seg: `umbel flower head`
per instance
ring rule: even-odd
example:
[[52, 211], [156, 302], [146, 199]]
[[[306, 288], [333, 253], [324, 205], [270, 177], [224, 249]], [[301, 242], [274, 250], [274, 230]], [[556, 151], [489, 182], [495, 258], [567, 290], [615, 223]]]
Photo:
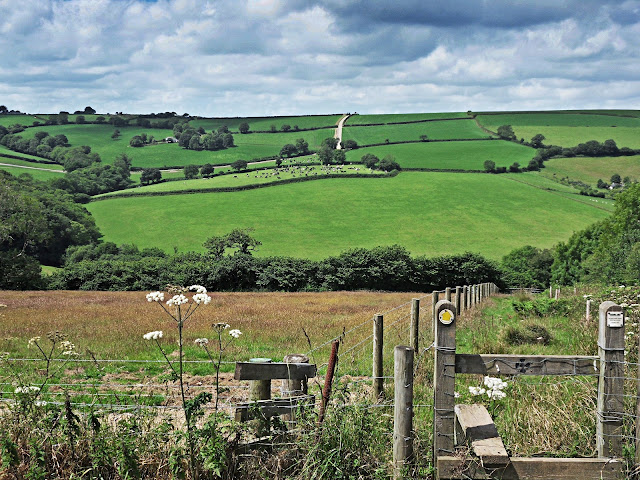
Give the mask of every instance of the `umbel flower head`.
[[161, 331], [153, 331], [147, 333], [143, 335], [143, 338], [147, 340], [156, 340], [163, 337], [163, 332]]

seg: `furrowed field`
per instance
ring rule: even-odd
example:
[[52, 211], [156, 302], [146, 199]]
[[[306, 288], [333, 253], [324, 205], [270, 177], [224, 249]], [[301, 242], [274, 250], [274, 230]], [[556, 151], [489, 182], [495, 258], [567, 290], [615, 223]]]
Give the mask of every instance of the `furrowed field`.
[[572, 232], [608, 215], [595, 201], [577, 195], [567, 198], [496, 175], [406, 172], [391, 178], [335, 179], [300, 183], [240, 192], [112, 199], [92, 203], [87, 206], [109, 242], [134, 243], [141, 248], [155, 246], [168, 251], [173, 249], [202, 251], [202, 243], [210, 236], [223, 234], [234, 228], [255, 228], [254, 236], [263, 243], [258, 255], [282, 255], [318, 259], [355, 247], [401, 244], [414, 254], [438, 255], [475, 251], [496, 259], [513, 248], [526, 244], [548, 247], [570, 236]]

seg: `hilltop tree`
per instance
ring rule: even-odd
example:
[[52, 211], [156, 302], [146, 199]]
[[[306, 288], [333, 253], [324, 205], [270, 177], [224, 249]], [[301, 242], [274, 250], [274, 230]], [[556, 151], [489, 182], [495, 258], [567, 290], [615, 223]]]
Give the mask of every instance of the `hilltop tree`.
[[238, 171], [246, 169], [249, 163], [245, 160], [239, 159], [230, 164], [230, 165], [234, 170]]
[[285, 156], [290, 157], [297, 154], [298, 150], [295, 145], [291, 144], [286, 144], [281, 148], [280, 152], [280, 156], [283, 157]]
[[305, 155], [309, 153], [309, 144], [302, 138], [300, 138], [296, 140], [296, 141], [295, 147], [299, 155]]
[[197, 178], [199, 173], [199, 169], [197, 165], [186, 165], [184, 168], [184, 178], [188, 180]]
[[490, 160], [486, 160], [483, 165], [485, 171], [491, 173], [495, 172], [496, 165], [494, 161]]
[[283, 124], [281, 127], [281, 131], [286, 132], [290, 131], [291, 130], [291, 126], [288, 124]]
[[498, 128], [497, 133], [501, 138], [507, 140], [514, 141], [517, 139], [516, 138], [515, 134], [511, 125], [503, 125]]
[[239, 130], [241, 134], [245, 134], [249, 132], [250, 128], [249, 124], [245, 122], [244, 122], [239, 125]]
[[251, 236], [250, 233], [255, 229], [251, 228], [242, 229], [236, 228], [226, 235], [209, 237], [203, 244], [209, 255], [216, 259], [220, 259], [224, 254], [227, 249], [236, 249], [236, 254], [247, 255], [251, 255], [251, 252], [256, 250], [262, 243]]
[[84, 113], [87, 114], [95, 114], [96, 112], [96, 110], [89, 106], [87, 106], [86, 108], [85, 106]]
[[161, 171], [157, 168], [149, 168], [147, 169], [143, 169], [140, 180], [141, 184], [146, 185], [146, 184], [155, 183], [159, 182], [162, 178]]

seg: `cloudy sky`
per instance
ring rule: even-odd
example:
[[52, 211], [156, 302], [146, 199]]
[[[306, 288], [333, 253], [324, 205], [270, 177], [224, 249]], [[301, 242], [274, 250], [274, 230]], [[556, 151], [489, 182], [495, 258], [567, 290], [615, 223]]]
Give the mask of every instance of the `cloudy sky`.
[[327, 0], [320, 2], [305, 0], [0, 0], [0, 104], [31, 113], [73, 111], [89, 105], [103, 113], [119, 111], [138, 113], [169, 111], [207, 116], [243, 116], [349, 112], [372, 113], [491, 110], [605, 108], [640, 108], [640, 0]]

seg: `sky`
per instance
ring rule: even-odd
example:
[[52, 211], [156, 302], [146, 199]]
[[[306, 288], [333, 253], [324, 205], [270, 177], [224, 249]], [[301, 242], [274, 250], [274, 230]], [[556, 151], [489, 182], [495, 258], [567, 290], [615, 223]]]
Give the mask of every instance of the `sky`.
[[210, 117], [352, 113], [381, 113], [612, 108], [640, 109], [640, 0], [323, 0], [154, 0], [0, 0], [0, 105], [30, 113], [74, 112], [90, 105], [100, 113], [146, 113], [172, 111]]

